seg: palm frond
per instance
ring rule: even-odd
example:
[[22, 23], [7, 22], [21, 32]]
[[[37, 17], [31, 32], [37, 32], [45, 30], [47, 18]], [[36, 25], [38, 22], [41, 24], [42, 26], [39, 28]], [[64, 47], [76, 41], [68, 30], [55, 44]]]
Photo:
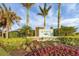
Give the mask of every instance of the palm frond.
[[51, 6], [49, 6], [48, 9], [48, 11], [53, 7]]
[[12, 10], [10, 6], [9, 9], [10, 12]]
[[34, 5], [34, 3], [22, 3], [23, 6], [27, 8], [31, 8], [32, 5]]
[[16, 17], [17, 20], [21, 20], [21, 17], [17, 16]]
[[44, 11], [40, 5], [39, 7], [41, 12], [44, 13]]
[[0, 8], [0, 12], [3, 13], [3, 9], [1, 5]]
[[[3, 25], [3, 27], [6, 27], [8, 21], [9, 27], [13, 25], [11, 24], [14, 24], [14, 21], [19, 22], [20, 19], [22, 19], [18, 16], [17, 16], [15, 12], [11, 10], [11, 7], [7, 8], [5, 4], [3, 2], [1, 7], [0, 5], [0, 9], [2, 10], [0, 14], [2, 13], [2, 16], [3, 16], [1, 20], [1, 21]], [[3, 11], [4, 12], [2, 12], [2, 11]]]
[[2, 6], [0, 6], [1, 11], [2, 10]]
[[9, 11], [9, 20], [13, 25], [14, 23], [12, 17], [12, 13], [13, 12]]
[[17, 25], [21, 26], [20, 25], [20, 23], [21, 17], [17, 16], [16, 16], [16, 21]]
[[39, 6], [39, 7], [41, 11], [41, 13], [37, 13], [40, 15], [46, 17], [44, 16], [48, 15], [48, 13], [51, 8], [51, 6], [50, 6], [47, 8], [46, 9], [47, 5], [45, 2], [44, 7], [45, 8], [43, 8]]
[[46, 8], [47, 4], [45, 2], [44, 6], [44, 10], [46, 10]]
[[2, 5], [7, 12], [8, 10], [5, 4], [3, 2]]
[[41, 13], [39, 13], [37, 14], [43, 16], [43, 14]]

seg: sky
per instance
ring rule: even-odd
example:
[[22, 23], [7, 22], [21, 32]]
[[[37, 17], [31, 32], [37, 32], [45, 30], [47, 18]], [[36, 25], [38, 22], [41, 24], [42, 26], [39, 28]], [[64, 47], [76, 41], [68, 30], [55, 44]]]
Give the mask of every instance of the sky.
[[[79, 33], [79, 8], [79, 4], [75, 3], [62, 3], [61, 6], [61, 25], [66, 26], [76, 26], [74, 27], [78, 28], [77, 30]], [[39, 3], [35, 4], [31, 7], [30, 12], [30, 25], [34, 30], [36, 26], [37, 27], [43, 27], [44, 19], [42, 16], [36, 14], [40, 12], [39, 6], [42, 6], [43, 8], [44, 4]], [[27, 19], [26, 14], [27, 9], [26, 8], [21, 5], [23, 4], [15, 3], [10, 3], [5, 5], [8, 7], [11, 7], [12, 11], [16, 12], [17, 15], [21, 17], [20, 23], [19, 27], [16, 23], [12, 26], [12, 30], [15, 30], [22, 27], [24, 25], [26, 25], [26, 17]], [[52, 5], [52, 7], [49, 12], [46, 18], [46, 29], [49, 29], [50, 27], [57, 28], [57, 23], [58, 25], [57, 20], [58, 22], [57, 16], [58, 8], [58, 4], [54, 3], [53, 4], [49, 4], [46, 6]]]

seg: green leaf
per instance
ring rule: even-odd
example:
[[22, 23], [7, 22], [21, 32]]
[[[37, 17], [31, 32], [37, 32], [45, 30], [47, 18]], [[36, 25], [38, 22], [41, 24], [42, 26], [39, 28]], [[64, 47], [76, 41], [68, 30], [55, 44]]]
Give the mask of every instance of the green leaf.
[[46, 8], [47, 4], [45, 2], [44, 6], [44, 10], [46, 10]]
[[37, 14], [43, 16], [43, 14], [41, 13], [39, 13]]
[[39, 7], [42, 13], [44, 13], [44, 11], [40, 5]]
[[11, 7], [9, 7], [9, 11], [11, 11]]
[[49, 6], [48, 9], [48, 11], [53, 7], [51, 6]]
[[2, 5], [4, 7], [5, 11], [9, 11], [8, 10], [5, 4], [3, 2]]

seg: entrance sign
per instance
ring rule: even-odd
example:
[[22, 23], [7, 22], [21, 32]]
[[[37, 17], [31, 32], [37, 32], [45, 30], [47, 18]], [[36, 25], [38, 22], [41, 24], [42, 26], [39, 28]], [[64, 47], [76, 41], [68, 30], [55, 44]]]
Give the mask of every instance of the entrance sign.
[[47, 29], [39, 29], [39, 37], [49, 37], [53, 36], [53, 29], [45, 30]]

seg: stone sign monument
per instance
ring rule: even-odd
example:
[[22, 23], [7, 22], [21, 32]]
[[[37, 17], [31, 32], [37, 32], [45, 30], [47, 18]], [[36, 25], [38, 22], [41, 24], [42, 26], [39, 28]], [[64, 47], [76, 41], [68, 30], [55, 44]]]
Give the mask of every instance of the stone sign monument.
[[53, 36], [53, 29], [45, 30], [47, 29], [39, 29], [39, 37], [49, 37]]

